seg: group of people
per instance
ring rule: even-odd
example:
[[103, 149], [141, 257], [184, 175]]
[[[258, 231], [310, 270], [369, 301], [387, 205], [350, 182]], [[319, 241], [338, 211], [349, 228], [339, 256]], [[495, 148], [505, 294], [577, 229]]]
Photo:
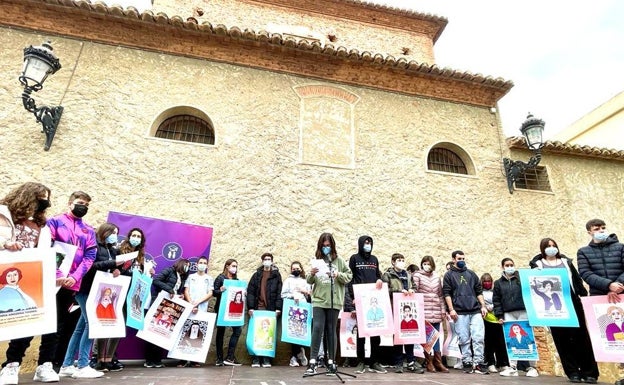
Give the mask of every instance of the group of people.
[[[284, 298], [311, 303], [313, 320], [309, 361], [304, 346], [292, 344], [290, 366], [306, 366], [305, 375], [314, 375], [322, 363], [330, 375], [337, 373], [336, 356], [339, 312], [357, 319], [354, 285], [371, 284], [379, 291], [386, 282], [389, 293], [424, 294], [424, 320], [439, 330], [445, 319], [451, 319], [461, 353], [461, 368], [467, 373], [498, 373], [503, 376], [516, 376], [522, 363], [528, 376], [539, 376], [534, 362], [519, 362], [508, 359], [501, 324], [527, 319], [526, 305], [522, 298], [521, 285], [514, 261], [510, 257], [501, 260], [501, 276], [495, 280], [487, 273], [479, 277], [466, 266], [466, 255], [460, 250], [454, 251], [442, 277], [436, 273], [434, 257], [424, 256], [418, 265], [406, 266], [406, 258], [397, 252], [390, 257], [391, 266], [382, 272], [378, 258], [372, 254], [373, 238], [364, 234], [358, 240], [358, 250], [347, 261], [338, 255], [332, 233], [322, 233], [318, 240], [312, 266], [307, 275], [301, 262], [292, 261], [288, 277], [284, 281], [271, 253], [261, 254], [261, 264], [250, 278], [246, 291], [246, 310], [251, 319], [257, 310], [274, 311], [279, 317]], [[119, 245], [119, 227], [111, 223], [104, 223], [95, 230], [81, 219], [88, 213], [91, 196], [79, 190], [70, 195], [65, 213], [47, 219], [46, 211], [50, 204], [50, 189], [39, 183], [30, 182], [17, 187], [0, 201], [0, 249], [12, 251], [35, 247], [49, 247], [55, 241], [76, 245], [77, 250], [68, 275], [57, 272], [57, 332], [42, 336], [34, 381], [57, 382], [59, 377], [98, 378], [106, 371], [122, 370], [123, 366], [115, 357], [119, 338], [89, 340], [87, 311], [82, 311], [75, 325], [70, 323], [69, 308], [75, 301], [83, 310], [97, 270], [118, 275], [131, 275], [136, 268], [142, 273], [153, 275], [153, 289], [182, 297], [193, 305], [193, 312], [209, 311], [208, 303], [213, 298], [217, 310], [226, 289], [224, 280], [238, 280], [238, 261], [227, 259], [221, 273], [213, 280], [208, 273], [208, 258], [201, 256], [196, 262], [196, 273], [191, 274], [191, 261], [180, 259], [157, 274], [152, 269], [145, 271], [145, 233], [139, 228], [131, 229]], [[537, 269], [564, 268], [569, 276], [571, 298], [579, 323], [579, 327], [550, 327], [565, 373], [571, 382], [597, 383], [599, 372], [593, 355], [580, 298], [588, 294], [584, 284], [589, 285], [589, 295], [607, 295], [610, 302], [617, 303], [624, 290], [624, 246], [615, 235], [607, 233], [604, 221], [595, 218], [585, 225], [591, 241], [577, 252], [578, 271], [570, 259], [561, 253], [555, 240], [545, 237], [540, 243], [540, 251], [530, 262], [530, 267]], [[449, 372], [437, 340], [431, 350], [424, 352], [424, 361], [415, 360], [413, 344], [399, 344], [392, 348], [391, 365], [397, 373]], [[379, 336], [370, 337], [370, 355], [365, 354], [365, 338], [358, 335], [356, 341], [357, 366], [354, 373], [387, 373], [387, 354], [382, 353]], [[20, 363], [33, 337], [10, 340], [1, 374], [2, 385], [17, 385]], [[243, 327], [234, 326], [224, 355], [225, 326], [216, 326], [216, 366], [241, 366], [234, 353]], [[560, 309], [562, 298], [552, 291], [552, 283], [543, 282], [538, 292], [548, 309]], [[163, 349], [146, 342], [144, 366], [151, 368], [162, 367]], [[512, 343], [535, 346], [518, 323], [513, 323], [510, 333]], [[252, 367], [271, 367], [271, 358], [263, 356], [252, 356]], [[6, 287], [18, 280], [19, 272], [3, 272], [2, 278]], [[131, 261], [117, 262], [116, 255], [138, 251], [138, 256]], [[242, 311], [243, 304], [241, 300], [232, 302], [230, 311]], [[624, 338], [621, 329], [609, 331], [615, 338]], [[622, 319], [621, 308], [614, 306], [613, 312]], [[413, 327], [415, 321], [407, 319], [405, 328]], [[178, 366], [194, 366], [198, 363], [180, 362]], [[104, 314], [110, 314], [108, 309], [99, 309]], [[615, 385], [624, 385], [624, 380], [618, 380]]]

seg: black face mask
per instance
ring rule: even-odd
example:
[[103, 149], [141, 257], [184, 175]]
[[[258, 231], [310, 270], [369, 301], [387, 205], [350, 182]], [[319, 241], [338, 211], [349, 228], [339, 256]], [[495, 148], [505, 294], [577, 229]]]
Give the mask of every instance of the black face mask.
[[85, 216], [87, 214], [88, 210], [88, 206], [79, 204], [74, 204], [74, 207], [71, 212], [72, 212], [73, 215], [79, 218], [81, 218]]
[[294, 270], [292, 273], [293, 276], [298, 277], [300, 276], [301, 272], [300, 270]]
[[49, 206], [50, 208], [50, 204], [49, 200], [45, 199], [38, 199], [38, 205], [36, 211], [37, 212], [41, 212], [45, 211]]

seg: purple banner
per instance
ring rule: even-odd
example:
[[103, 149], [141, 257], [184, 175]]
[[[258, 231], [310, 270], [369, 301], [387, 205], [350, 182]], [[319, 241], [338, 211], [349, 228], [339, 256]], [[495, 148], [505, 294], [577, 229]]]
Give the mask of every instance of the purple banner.
[[[166, 220], [110, 211], [107, 221], [119, 226], [119, 243], [123, 240], [131, 228], [140, 228], [145, 233], [145, 254], [146, 260], [153, 260], [155, 264], [156, 274], [170, 266], [178, 259], [185, 258], [191, 260], [191, 271], [196, 269], [195, 263], [198, 257], [203, 255], [209, 259], [213, 232], [212, 227], [203, 226]], [[127, 337], [120, 342], [118, 349], [118, 355], [120, 359], [144, 359], [144, 341], [136, 337], [136, 330], [127, 328]]]

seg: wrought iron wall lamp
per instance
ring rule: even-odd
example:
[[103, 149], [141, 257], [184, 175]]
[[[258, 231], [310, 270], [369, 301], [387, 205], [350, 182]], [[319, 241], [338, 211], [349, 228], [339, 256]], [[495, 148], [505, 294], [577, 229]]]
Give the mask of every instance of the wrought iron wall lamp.
[[508, 158], [504, 158], [503, 161], [507, 182], [510, 194], [513, 194], [515, 182], [522, 176], [525, 174], [528, 169], [535, 168], [541, 160], [541, 150], [544, 144], [542, 137], [545, 124], [543, 120], [535, 118], [530, 112], [521, 127], [520, 130], [525, 139], [527, 145], [534, 153], [527, 163], [520, 161], [514, 161]]

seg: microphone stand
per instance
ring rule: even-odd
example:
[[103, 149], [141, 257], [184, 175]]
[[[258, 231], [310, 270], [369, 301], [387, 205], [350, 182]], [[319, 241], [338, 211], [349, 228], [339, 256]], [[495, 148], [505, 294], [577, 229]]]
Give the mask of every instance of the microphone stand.
[[[326, 366], [326, 372], [322, 373], [304, 374], [303, 377], [311, 377], [322, 374], [326, 374], [328, 376], [336, 376], [343, 384], [346, 381], [340, 376], [343, 375], [354, 378], [358, 378], [355, 375], [343, 372], [337, 370], [337, 366], [335, 362], [334, 341], [336, 334], [335, 327], [333, 331], [326, 336], [327, 344], [328, 358]], [[333, 268], [331, 258], [331, 256], [328, 256], [329, 261], [330, 293], [331, 294], [330, 303], [331, 308], [329, 314], [329, 321], [330, 325], [334, 325], [334, 285]]]

